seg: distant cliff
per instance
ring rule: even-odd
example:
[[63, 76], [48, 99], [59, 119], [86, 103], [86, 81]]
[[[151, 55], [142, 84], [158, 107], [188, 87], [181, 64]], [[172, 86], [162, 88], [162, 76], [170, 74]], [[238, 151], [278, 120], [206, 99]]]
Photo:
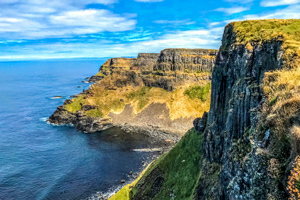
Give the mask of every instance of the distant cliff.
[[122, 199], [126, 196], [130, 199], [168, 199], [172, 197], [180, 199], [218, 200], [299, 199], [300, 195], [299, 181], [300, 177], [300, 138], [300, 71], [299, 67], [300, 49], [300, 20], [255, 20], [230, 23], [225, 28], [221, 46], [217, 56], [212, 76], [212, 86], [210, 111], [194, 121], [194, 127], [170, 152], [162, 156], [151, 164], [143, 174], [133, 184], [126, 186], [110, 199], [114, 200]]
[[114, 71], [127, 70], [144, 72], [142, 73], [147, 74], [151, 74], [155, 73], [159, 75], [164, 75], [161, 73], [165, 73], [164, 76], [168, 74], [173, 76], [175, 78], [186, 78], [187, 76], [182, 77], [182, 74], [188, 75], [192, 75], [193, 73], [212, 72], [215, 60], [217, 54], [217, 50], [197, 49], [166, 49], [158, 53], [140, 53], [137, 58], [113, 58], [106, 61], [99, 69], [99, 73], [92, 77], [91, 76], [90, 82], [94, 82], [100, 80], [105, 76], [110, 74]]
[[181, 137], [186, 131], [192, 127], [192, 123], [194, 119], [202, 115], [203, 111], [208, 111], [210, 99], [210, 79], [217, 50], [193, 49], [167, 49], [159, 53], [140, 53], [137, 58], [112, 58], [107, 60], [100, 68], [98, 73], [94, 76], [90, 78], [90, 82], [96, 82], [89, 89], [74, 99], [66, 101], [64, 105], [58, 107], [48, 121], [55, 124], [66, 124], [71, 123], [80, 131], [91, 133], [107, 129], [113, 126], [119, 126], [123, 128], [129, 128], [142, 129], [160, 136], [165, 134], [172, 133]]
[[207, 71], [208, 72], [212, 72], [214, 66], [215, 58], [217, 54], [217, 50], [199, 49], [192, 49], [194, 50], [186, 49], [166, 49], [162, 51], [161, 52], [158, 61], [155, 67], [157, 70], [161, 70], [168, 71], [168, 70], [175, 71], [200, 72], [199, 71], [203, 72]]

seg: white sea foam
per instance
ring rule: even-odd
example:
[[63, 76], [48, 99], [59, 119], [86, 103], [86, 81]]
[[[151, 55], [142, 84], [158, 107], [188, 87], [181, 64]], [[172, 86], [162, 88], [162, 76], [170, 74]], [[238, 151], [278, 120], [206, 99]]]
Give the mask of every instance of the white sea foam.
[[70, 123], [68, 124], [55, 124], [48, 121], [47, 120], [47, 124], [49, 124], [53, 126], [63, 126], [74, 127], [74, 125]]
[[65, 97], [59, 96], [55, 97], [51, 97], [50, 99], [63, 99]]
[[43, 117], [38, 120], [45, 122], [46, 122], [48, 118], [49, 117]]
[[104, 200], [108, 199], [118, 192], [122, 187], [123, 186], [119, 186], [117, 187], [113, 188], [115, 189], [110, 189], [109, 191], [105, 193], [101, 192], [97, 192], [84, 200], [102, 200], [106, 199]]
[[164, 150], [161, 148], [146, 148], [144, 149], [134, 149], [131, 151], [140, 152], [158, 152]]

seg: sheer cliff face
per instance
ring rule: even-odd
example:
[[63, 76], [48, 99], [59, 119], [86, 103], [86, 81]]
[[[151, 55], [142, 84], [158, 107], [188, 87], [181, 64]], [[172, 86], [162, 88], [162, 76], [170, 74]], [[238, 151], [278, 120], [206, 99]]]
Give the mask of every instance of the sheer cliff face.
[[95, 82], [101, 80], [106, 76], [116, 74], [124, 77], [122, 81], [118, 81], [117, 87], [131, 84], [132, 81], [137, 85], [144, 85], [150, 87], [159, 87], [171, 91], [184, 83], [186, 84], [190, 83], [190, 84], [203, 81], [210, 79], [210, 73], [212, 72], [215, 60], [217, 54], [217, 50], [195, 49], [167, 49], [157, 53], [140, 53], [137, 58], [113, 58], [108, 60], [101, 66], [98, 74], [90, 78], [90, 82]]
[[161, 53], [159, 57], [158, 62], [155, 67], [157, 70], [176, 71], [176, 70], [181, 71], [205, 71], [212, 72], [213, 66], [214, 66], [215, 58], [217, 54], [217, 50], [197, 49], [166, 49], [161, 52]]
[[136, 59], [134, 58], [113, 58], [109, 59], [101, 66], [99, 71], [104, 75], [110, 75], [113, 71], [120, 70], [129, 70], [131, 66], [133, 66], [136, 61]]
[[162, 71], [166, 72], [170, 71], [177, 72], [212, 72], [215, 60], [217, 54], [217, 50], [195, 49], [168, 49], [161, 51], [161, 53], [140, 53], [137, 58], [114, 58], [110, 59], [106, 62], [100, 67], [100, 71], [105, 75], [111, 74], [106, 71], [111, 72], [117, 70], [128, 69], [135, 71], [139, 70], [144, 71]]
[[137, 70], [139, 69], [146, 70], [153, 70], [153, 68], [156, 63], [158, 59], [160, 54], [158, 53], [139, 53], [137, 59], [138, 60], [134, 63], [134, 67], [136, 68], [132, 68]]
[[216, 60], [215, 70], [213, 71], [211, 107], [209, 114], [208, 121], [209, 128], [207, 128], [205, 133], [206, 143], [205, 153], [207, 158], [211, 161], [222, 162], [222, 158], [226, 160], [226, 150], [233, 139], [238, 139], [242, 137], [246, 130], [256, 125], [256, 118], [258, 109], [262, 102], [263, 94], [259, 86], [263, 82], [264, 72], [282, 68], [282, 57], [284, 52], [281, 49], [281, 42], [277, 42], [258, 44], [236, 45], [233, 31], [231, 25], [226, 27], [223, 38], [223, 44]]
[[228, 24], [225, 29], [221, 47], [216, 59], [216, 63], [212, 78], [212, 85], [211, 104], [204, 135], [203, 151], [206, 158], [210, 163], [217, 163], [222, 166], [215, 189], [212, 194], [208, 195], [206, 186], [200, 184], [198, 192], [198, 199], [208, 199], [209, 196], [213, 199], [266, 199], [267, 191], [271, 190], [267, 169], [268, 156], [262, 153], [255, 143], [249, 139], [249, 131], [255, 129], [258, 121], [258, 114], [263, 102], [263, 92], [260, 86], [262, 82], [265, 72], [283, 68], [283, 58], [282, 41], [276, 40], [269, 42], [263, 42], [240, 44], [236, 42], [235, 33], [233, 28], [234, 24]]

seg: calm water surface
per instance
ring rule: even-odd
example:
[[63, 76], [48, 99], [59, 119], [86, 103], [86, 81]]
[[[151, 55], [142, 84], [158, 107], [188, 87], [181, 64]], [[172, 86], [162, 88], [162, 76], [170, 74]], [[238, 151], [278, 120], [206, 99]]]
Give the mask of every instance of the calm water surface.
[[[116, 128], [90, 135], [79, 133], [73, 127], [48, 125], [45, 121], [55, 110], [57, 106], [61, 105], [68, 96], [76, 94], [89, 87], [89, 84], [81, 82], [84, 78], [95, 74], [100, 66], [105, 60], [97, 60], [40, 61], [12, 62], [0, 62], [0, 200], [21, 199], [83, 199], [89, 197], [97, 192], [107, 192], [119, 186], [121, 179], [128, 180], [127, 174], [131, 171], [137, 171], [142, 165], [142, 161], [154, 154], [150, 153], [132, 151], [133, 149], [144, 148], [149, 145], [146, 136], [130, 133], [126, 133]], [[52, 99], [53, 96], [63, 96], [63, 99]], [[151, 144], [155, 146], [160, 144]]]

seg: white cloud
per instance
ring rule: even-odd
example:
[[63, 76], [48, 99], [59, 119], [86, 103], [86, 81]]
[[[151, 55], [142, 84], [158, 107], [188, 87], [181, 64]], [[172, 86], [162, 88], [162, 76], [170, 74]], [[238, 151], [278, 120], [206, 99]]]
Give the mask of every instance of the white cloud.
[[298, 19], [300, 18], [300, 14], [299, 9], [300, 11], [300, 5], [295, 5], [282, 9], [280, 9], [268, 12], [261, 14], [246, 15], [241, 18], [224, 21], [228, 23], [234, 21], [252, 20], [263, 19], [292, 19], [290, 18]]
[[222, 24], [224, 22], [213, 22], [209, 24], [209, 27], [218, 26]]
[[260, 5], [264, 7], [272, 7], [285, 5], [289, 5], [296, 4], [300, 3], [300, 0], [263, 0]]
[[220, 8], [216, 9], [216, 11], [223, 12], [230, 15], [233, 14], [244, 12], [244, 11], [249, 10], [249, 8], [243, 7], [234, 7], [230, 8]]
[[66, 43], [51, 43], [30, 45], [29, 48], [34, 49], [39, 49], [39, 51], [30, 52], [30, 53], [22, 49], [17, 51], [18, 55], [11, 56], [5, 52], [0, 55], [0, 60], [12, 60], [18, 59], [22, 60], [27, 59], [39, 59], [62, 58], [96, 57], [109, 57], [132, 56], [137, 56], [137, 54], [142, 52], [151, 53], [159, 52], [166, 48], [213, 48], [218, 49], [221, 43], [221, 38], [224, 28], [219, 26], [218, 28], [183, 31], [172, 32], [161, 36], [155, 39], [148, 39], [153, 37], [145, 38], [145, 41], [137, 41], [133, 40], [129, 43], [113, 43], [112, 41], [108, 41], [96, 39], [89, 40], [84, 43], [76, 43], [75, 41]]
[[188, 19], [184, 20], [172, 20], [174, 21], [170, 20], [158, 20], [154, 21], [154, 23], [159, 24], [165, 24], [180, 25], [188, 25], [195, 24], [195, 22], [191, 21]]
[[[43, 28], [45, 28], [45, 26], [37, 22], [29, 20], [30, 19], [16, 18], [0, 18], [0, 33], [9, 32], [14, 32], [14, 33], [18, 32], [37, 31]], [[18, 39], [20, 39], [19, 37]]]
[[161, 2], [165, 0], [134, 0], [137, 2], [149, 2], [147, 3], [154, 2]]
[[231, 2], [243, 4], [249, 3], [255, 1], [253, 0], [242, 0], [244, 1], [238, 0], [224, 0], [227, 2]]
[[118, 0], [87, 0], [83, 1], [63, 0], [0, 0], [0, 7], [2, 8], [0, 16], [0, 32], [2, 38], [13, 39], [35, 39], [51, 37], [68, 36], [75, 34], [84, 34], [97, 33], [105, 31], [114, 32], [132, 30], [134, 29], [137, 22], [135, 19], [136, 15], [130, 14], [116, 14], [110, 11], [103, 9], [84, 9], [89, 4], [102, 4], [106, 5], [118, 2]]
[[55, 25], [59, 25], [63, 27], [78, 27], [73, 32], [79, 34], [91, 33], [95, 33], [105, 31], [112, 31], [110, 32], [131, 30], [135, 28], [136, 20], [126, 18], [116, 14], [112, 13], [107, 10], [102, 10], [88, 9], [86, 10], [72, 11], [61, 13], [60, 15], [56, 15], [50, 16], [50, 22]]

